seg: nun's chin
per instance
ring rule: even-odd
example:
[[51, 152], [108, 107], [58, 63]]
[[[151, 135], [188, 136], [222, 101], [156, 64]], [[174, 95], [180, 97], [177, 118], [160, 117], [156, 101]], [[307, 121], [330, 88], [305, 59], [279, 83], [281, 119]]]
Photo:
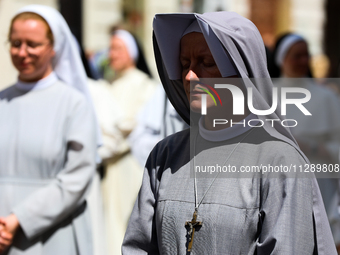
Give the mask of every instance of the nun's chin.
[[190, 108], [192, 112], [197, 113], [201, 113], [202, 109], [201, 110], [202, 106], [201, 100], [195, 99], [197, 100], [191, 100], [190, 104]]

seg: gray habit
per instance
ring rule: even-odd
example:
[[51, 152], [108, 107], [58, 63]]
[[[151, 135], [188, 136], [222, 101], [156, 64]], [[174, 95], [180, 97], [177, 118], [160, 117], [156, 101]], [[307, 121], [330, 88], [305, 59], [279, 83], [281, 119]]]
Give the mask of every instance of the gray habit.
[[[324, 225], [314, 226], [315, 217], [325, 217], [323, 204], [314, 178], [291, 178], [284, 174], [279, 177], [264, 176], [260, 178], [254, 174], [253, 178], [229, 178], [225, 175], [217, 179], [207, 193], [198, 211], [198, 220], [203, 222], [202, 228], [195, 232], [192, 254], [314, 254], [335, 254], [334, 245], [327, 220]], [[123, 254], [186, 254], [187, 244], [187, 230], [184, 222], [191, 220], [194, 209], [194, 179], [190, 175], [189, 130], [185, 130], [167, 138], [158, 144], [151, 153], [146, 166], [142, 186], [131, 216], [122, 249]], [[241, 143], [237, 147], [232, 156], [225, 165], [231, 165], [240, 170], [240, 166], [265, 165], [269, 164], [273, 166], [296, 164], [303, 165], [307, 162], [302, 157], [291, 145], [271, 137], [262, 128], [258, 128]], [[223, 164], [225, 160], [241, 139], [242, 135], [222, 142], [214, 143], [212, 149], [196, 153], [195, 165]], [[198, 200], [200, 201], [212, 182], [214, 178], [197, 178], [198, 194]], [[315, 239], [317, 232], [321, 234]], [[204, 139], [198, 136], [198, 141]]]
[[[181, 80], [181, 66], [179, 61], [180, 41], [183, 33], [193, 20], [197, 20], [221, 74], [226, 78], [229, 72], [226, 57], [231, 60], [245, 86], [253, 89], [254, 109], [269, 109], [271, 105], [272, 85], [266, 66], [265, 50], [260, 34], [254, 24], [237, 14], [228, 12], [218, 12], [202, 14], [157, 14], [154, 20], [154, 48], [158, 70], [162, 83], [171, 103], [186, 122], [191, 122], [191, 129], [177, 133], [161, 141], [151, 153], [146, 165], [142, 186], [133, 210], [122, 247], [123, 254], [187, 254], [188, 238], [185, 222], [191, 220], [194, 209], [194, 179], [190, 174], [190, 166], [218, 164], [237, 166], [258, 166], [265, 164], [276, 166], [303, 165], [309, 161], [299, 149], [289, 129], [280, 125], [265, 123], [263, 128], [254, 127], [251, 134], [244, 139], [245, 134], [215, 142], [206, 141], [199, 135], [195, 116], [191, 115]], [[275, 177], [268, 175], [259, 176], [255, 174], [246, 178], [217, 178], [209, 190], [213, 178], [197, 178], [198, 203], [208, 190], [198, 210], [198, 220], [203, 222], [202, 226], [195, 231], [192, 254], [300, 254], [337, 254], [332, 237], [317, 183], [315, 178], [293, 178], [284, 173]], [[206, 143], [207, 148], [200, 150], [198, 145], [193, 147], [198, 150], [190, 153], [190, 135], [194, 135], [197, 144]], [[283, 120], [279, 112], [275, 112], [263, 118]], [[261, 83], [254, 82], [251, 78], [264, 78]], [[229, 160], [228, 156], [235, 149]], [[235, 148], [242, 138], [244, 140]]]

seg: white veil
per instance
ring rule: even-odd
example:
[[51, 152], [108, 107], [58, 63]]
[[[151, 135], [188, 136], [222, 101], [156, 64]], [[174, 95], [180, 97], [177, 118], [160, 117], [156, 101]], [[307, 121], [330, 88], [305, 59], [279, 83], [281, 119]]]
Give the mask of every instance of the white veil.
[[[94, 112], [95, 112], [93, 104], [87, 85], [87, 77], [80, 56], [76, 41], [65, 20], [59, 12], [51, 7], [40, 5], [29, 5], [20, 9], [15, 15], [26, 12], [36, 13], [44, 18], [51, 28], [54, 38], [54, 46], [55, 56], [52, 63], [53, 69], [59, 79], [68, 85], [73, 87], [82, 93], [90, 103]], [[97, 121], [97, 143], [99, 147], [102, 143], [100, 130]]]

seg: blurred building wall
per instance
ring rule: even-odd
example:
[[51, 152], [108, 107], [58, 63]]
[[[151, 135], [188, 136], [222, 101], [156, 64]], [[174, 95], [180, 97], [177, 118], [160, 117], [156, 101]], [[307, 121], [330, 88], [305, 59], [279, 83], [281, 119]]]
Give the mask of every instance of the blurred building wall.
[[121, 4], [121, 0], [83, 0], [83, 42], [84, 48], [88, 51], [93, 52], [97, 51], [102, 50], [108, 47], [109, 43], [109, 31], [111, 26], [121, 21], [122, 19]]
[[250, 0], [250, 18], [259, 29], [267, 46], [272, 47], [275, 42], [275, 38], [281, 34], [287, 32], [295, 32], [300, 34], [306, 38], [309, 44], [310, 51], [312, 55], [322, 54], [322, 44], [324, 17], [324, 0]]
[[[136, 35], [140, 41], [145, 51], [146, 58], [155, 77], [158, 78], [154, 60], [152, 44], [152, 21], [155, 13], [187, 12], [198, 11], [202, 12], [222, 10], [235, 11], [241, 15], [251, 19], [258, 27], [263, 37], [266, 44], [270, 46], [274, 43], [275, 37], [282, 32], [290, 31], [294, 31], [303, 35], [309, 42], [311, 52], [314, 56], [323, 52], [322, 48], [323, 28], [325, 18], [324, 5], [326, 0], [172, 0], [165, 1], [155, 0], [82, 0], [83, 17], [82, 24], [82, 36], [83, 40], [82, 44], [87, 52], [94, 52], [105, 49], [109, 46], [109, 30], [112, 25], [122, 23]], [[0, 89], [14, 82], [16, 78], [16, 73], [10, 62], [8, 51], [4, 45], [7, 35], [10, 19], [15, 11], [25, 5], [34, 3], [47, 5], [58, 8], [61, 0], [0, 0], [0, 20], [1, 24], [0, 31]], [[67, 1], [63, 1], [64, 5], [67, 7]], [[337, 0], [327, 0], [328, 1], [339, 1]]]
[[309, 49], [312, 55], [317, 55], [322, 53], [323, 51], [322, 47], [323, 29], [325, 19], [324, 6], [325, 0], [291, 0], [291, 30], [296, 32], [304, 36], [307, 40], [309, 44]]

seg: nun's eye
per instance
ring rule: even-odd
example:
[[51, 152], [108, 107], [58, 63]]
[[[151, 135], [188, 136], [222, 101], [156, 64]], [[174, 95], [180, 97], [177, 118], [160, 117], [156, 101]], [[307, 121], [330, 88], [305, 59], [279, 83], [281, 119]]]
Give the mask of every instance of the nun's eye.
[[204, 61], [203, 64], [205, 67], [212, 67], [216, 65], [217, 64], [213, 61]]
[[10, 42], [10, 46], [13, 48], [20, 48], [22, 43], [20, 40], [11, 40]]
[[40, 43], [28, 41], [27, 44], [28, 47], [34, 49], [38, 47], [43, 45], [44, 44]]
[[185, 70], [189, 68], [190, 66], [190, 62], [186, 60], [181, 60], [181, 64], [182, 70]]
[[182, 65], [182, 70], [186, 70], [190, 68], [188, 67], [191, 65], [188, 64], [186, 65]]

